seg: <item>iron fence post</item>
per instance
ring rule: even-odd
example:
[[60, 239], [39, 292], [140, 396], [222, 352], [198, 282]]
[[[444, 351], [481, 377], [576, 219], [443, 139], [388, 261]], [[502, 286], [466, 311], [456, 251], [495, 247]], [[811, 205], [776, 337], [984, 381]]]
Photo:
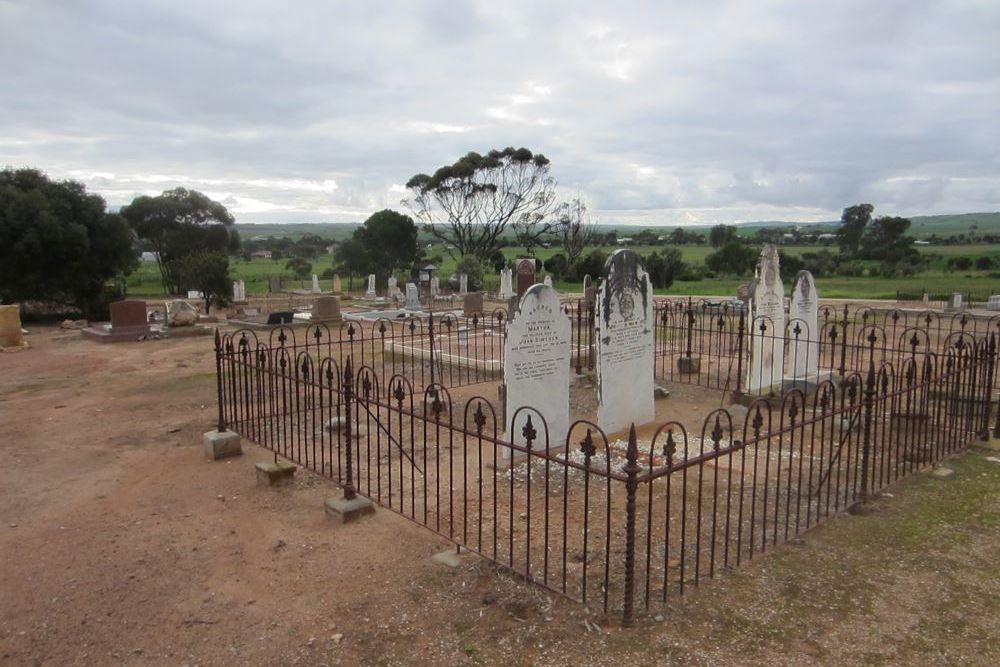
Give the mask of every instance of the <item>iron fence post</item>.
[[352, 439], [351, 406], [353, 398], [353, 373], [350, 355], [346, 360], [343, 381], [344, 406], [345, 414], [345, 426], [344, 431], [346, 443], [345, 451], [346, 455], [346, 480], [343, 488], [345, 500], [353, 500], [356, 496], [353, 480]]
[[215, 347], [216, 365], [217, 383], [218, 411], [217, 432], [221, 433], [227, 430], [224, 414], [223, 401], [224, 403], [222, 375], [222, 355], [221, 336], [217, 327], [215, 330]]
[[626, 457], [627, 461], [623, 469], [627, 476], [626, 487], [626, 529], [623, 625], [629, 626], [633, 623], [634, 605], [635, 529], [636, 516], [635, 501], [637, 489], [637, 475], [641, 468], [638, 464], [638, 451], [635, 426], [633, 422], [630, 427]]
[[739, 314], [739, 318], [737, 342], [737, 363], [736, 384], [733, 396], [733, 403], [741, 401], [742, 397], [742, 392], [741, 387], [743, 380], [742, 376], [743, 370], [743, 362], [745, 339], [746, 329], [745, 310], [741, 310]]
[[581, 363], [583, 336], [582, 320], [583, 314], [583, 305], [579, 299], [576, 305], [577, 334], [576, 341], [576, 365], [575, 369], [577, 375], [581, 375], [582, 369]]
[[865, 419], [863, 438], [862, 459], [861, 502], [867, 501], [869, 492], [869, 468], [871, 457], [872, 416], [873, 412], [876, 379], [874, 363], [874, 349], [877, 337], [873, 329], [868, 338], [870, 345], [870, 352], [868, 373], [866, 378], [863, 399], [863, 404]]
[[689, 360], [692, 355], [692, 347], [693, 327], [695, 319], [693, 311], [691, 296], [689, 298], [687, 312], [687, 331], [686, 352], [686, 356]]
[[845, 377], [846, 371], [846, 355], [848, 339], [847, 333], [848, 321], [848, 305], [845, 303], [843, 313], [843, 318], [841, 322], [842, 330], [842, 340], [839, 373], [842, 380]]

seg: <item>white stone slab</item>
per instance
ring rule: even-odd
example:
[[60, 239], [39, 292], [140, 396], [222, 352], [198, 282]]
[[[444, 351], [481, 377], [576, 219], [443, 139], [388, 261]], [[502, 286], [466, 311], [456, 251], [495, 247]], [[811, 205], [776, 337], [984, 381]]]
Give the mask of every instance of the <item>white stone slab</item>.
[[597, 347], [598, 423], [607, 434], [626, 429], [633, 423], [640, 425], [655, 419], [654, 392], [654, 319], [651, 282], [639, 256], [631, 250], [619, 249], [614, 252], [605, 264], [605, 275], [599, 290], [597, 309]]
[[[504, 380], [506, 387], [506, 427], [508, 439], [515, 444], [524, 445], [526, 441], [523, 431], [529, 416], [537, 436], [533, 442], [533, 449], [541, 450], [546, 447], [545, 424], [548, 428], [548, 447], [563, 446], [569, 425], [569, 387], [571, 328], [570, 321], [560, 308], [559, 296], [554, 288], [543, 285], [533, 285], [523, 296], [518, 307], [508, 325], [504, 351]], [[541, 422], [533, 410], [518, 410], [523, 407], [532, 408], [542, 415], [546, 421]]]
[[792, 378], [799, 379], [814, 377], [818, 373], [819, 351], [818, 304], [819, 299], [813, 277], [809, 271], [799, 271], [792, 296], [787, 332]]
[[779, 259], [776, 247], [769, 244], [762, 249], [758, 263], [750, 302], [750, 360], [746, 385], [748, 392], [756, 393], [782, 384], [784, 372], [784, 335], [785, 329], [784, 290], [780, 275]]

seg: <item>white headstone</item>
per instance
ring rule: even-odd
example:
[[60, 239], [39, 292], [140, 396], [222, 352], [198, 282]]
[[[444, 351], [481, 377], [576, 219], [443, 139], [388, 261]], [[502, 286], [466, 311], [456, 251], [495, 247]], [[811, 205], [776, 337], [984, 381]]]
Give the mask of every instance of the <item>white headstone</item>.
[[397, 294], [397, 280], [395, 276], [389, 276], [387, 283], [387, 292], [386, 296], [391, 299], [396, 298]]
[[607, 433], [623, 430], [633, 423], [639, 425], [655, 419], [654, 392], [654, 319], [651, 282], [639, 256], [631, 250], [619, 249], [614, 252], [605, 264], [605, 275], [598, 294], [596, 335], [597, 343], [598, 423]]
[[439, 286], [439, 279], [436, 275], [430, 279], [430, 289], [431, 297], [434, 298], [438, 297], [440, 287]]
[[[537, 436], [533, 442], [533, 449], [540, 450], [546, 447], [545, 424], [548, 428], [548, 447], [563, 445], [569, 424], [569, 384], [571, 328], [570, 321], [560, 308], [559, 295], [551, 286], [533, 285], [522, 297], [519, 306], [509, 322], [504, 350], [504, 380], [506, 387], [507, 438], [515, 444], [524, 445], [526, 440], [523, 432], [529, 416]], [[517, 411], [523, 407], [532, 408], [544, 417], [545, 423], [541, 422], [532, 410]]]
[[204, 298], [201, 291], [193, 290], [189, 290], [187, 294], [187, 299], [200, 299]]
[[240, 281], [233, 281], [233, 303], [241, 303], [246, 300], [244, 283], [241, 279]]
[[784, 370], [784, 335], [785, 329], [784, 290], [780, 275], [778, 252], [775, 246], [768, 244], [762, 249], [756, 270], [756, 275], [752, 291], [750, 307], [750, 358], [746, 387], [749, 392], [760, 392], [782, 383]]
[[368, 276], [368, 280], [366, 293], [365, 297], [373, 298], [376, 296], [375, 283], [375, 274], [371, 274]]
[[797, 379], [814, 378], [818, 372], [819, 350], [818, 309], [818, 296], [812, 274], [808, 271], [799, 271], [792, 295], [787, 336], [790, 346], [789, 351], [792, 367], [792, 377]]
[[513, 271], [509, 268], [505, 268], [500, 271], [500, 298], [504, 300], [512, 298], [515, 294], [513, 287]]
[[318, 275], [314, 274], [312, 276], [312, 293], [319, 293], [322, 291], [320, 286], [319, 279]]
[[544, 284], [551, 287], [552, 285], [552, 280], [551, 275], [546, 275], [544, 279], [543, 280], [543, 284]]
[[406, 299], [404, 308], [407, 310], [421, 310], [421, 305], [419, 301], [418, 289], [415, 283], [409, 282], [406, 286]]
[[987, 308], [991, 311], [996, 311], [1000, 310], [1000, 295], [991, 295], [988, 300]]
[[464, 273], [459, 274], [459, 294], [463, 295], [468, 292], [468, 275]]

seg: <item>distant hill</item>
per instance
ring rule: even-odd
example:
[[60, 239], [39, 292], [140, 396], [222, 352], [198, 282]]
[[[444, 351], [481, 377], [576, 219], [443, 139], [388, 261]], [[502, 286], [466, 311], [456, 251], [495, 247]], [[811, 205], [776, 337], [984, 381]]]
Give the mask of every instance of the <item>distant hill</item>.
[[[1000, 212], [974, 213], [911, 217], [912, 225], [910, 235], [924, 237], [934, 234], [945, 236], [973, 231], [983, 234], [1000, 234]], [[309, 233], [330, 240], [341, 240], [350, 236], [361, 223], [285, 223], [253, 224], [241, 223], [236, 226], [242, 238], [249, 240], [257, 237], [266, 238], [270, 236], [285, 237], [295, 240]], [[820, 232], [824, 227], [833, 230], [839, 223], [838, 219], [824, 222], [805, 223], [789, 221], [759, 221], [736, 223], [741, 235], [751, 235], [758, 229], [768, 227], [808, 227]], [[664, 234], [674, 229], [676, 225], [649, 226], [605, 225], [600, 223], [599, 228], [602, 232], [616, 231], [621, 236], [631, 236], [645, 229], [649, 229]], [[685, 230], [694, 231], [706, 230], [715, 225], [684, 226]]]

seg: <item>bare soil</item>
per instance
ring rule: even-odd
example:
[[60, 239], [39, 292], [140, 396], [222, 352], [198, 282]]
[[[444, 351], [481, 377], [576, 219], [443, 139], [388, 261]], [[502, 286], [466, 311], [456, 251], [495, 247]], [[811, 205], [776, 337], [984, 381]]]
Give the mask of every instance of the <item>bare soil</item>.
[[[663, 617], [642, 617], [633, 629], [531, 586], [470, 555], [454, 570], [429, 560], [448, 545], [425, 530], [384, 509], [359, 524], [339, 525], [324, 518], [323, 500], [339, 492], [330, 483], [301, 470], [292, 486], [276, 489], [256, 485], [253, 464], [273, 457], [247, 441], [241, 458], [211, 463], [204, 459], [200, 438], [215, 422], [214, 356], [210, 337], [97, 346], [74, 332], [40, 327], [29, 336], [30, 350], [0, 355], [0, 625], [0, 663], [13, 665], [444, 664], [997, 664], [1000, 660], [1000, 583], [994, 564], [1000, 541], [1000, 464], [987, 459], [1000, 453], [977, 449], [947, 464], [957, 472], [945, 480], [920, 474], [891, 488], [867, 516], [842, 516], [736, 571], [724, 574], [668, 609]], [[675, 386], [665, 404], [679, 413], [690, 412], [702, 397]]]

